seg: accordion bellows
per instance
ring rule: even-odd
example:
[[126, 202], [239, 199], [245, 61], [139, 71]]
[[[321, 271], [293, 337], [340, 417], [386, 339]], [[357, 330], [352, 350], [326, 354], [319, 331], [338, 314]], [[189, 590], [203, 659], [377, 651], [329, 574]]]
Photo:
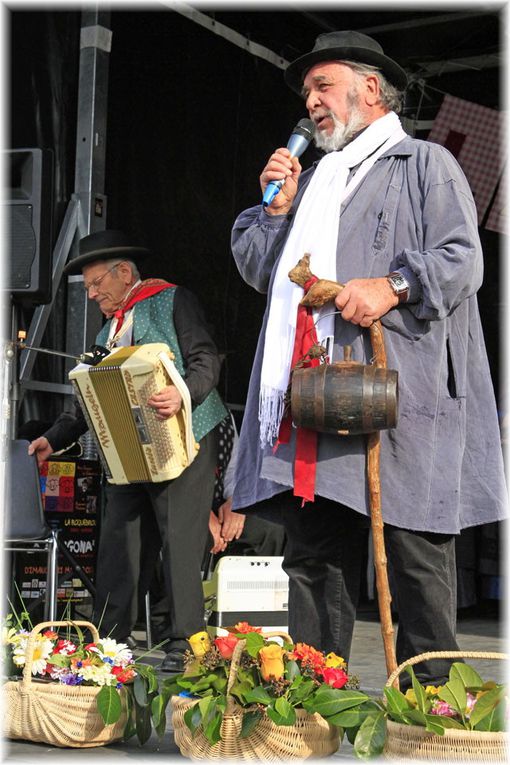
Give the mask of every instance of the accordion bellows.
[[[69, 375], [81, 404], [85, 417], [96, 440], [109, 483], [124, 484], [139, 482], [158, 482], [177, 478], [191, 463], [200, 449], [193, 436], [191, 399], [187, 386], [173, 363], [173, 355], [167, 345], [162, 343], [152, 343], [146, 345], [123, 347], [117, 349], [95, 366], [80, 364], [71, 371]], [[182, 397], [182, 406], [177, 414], [163, 421], [156, 418], [155, 410], [146, 404], [152, 395], [168, 385], [175, 385]]]

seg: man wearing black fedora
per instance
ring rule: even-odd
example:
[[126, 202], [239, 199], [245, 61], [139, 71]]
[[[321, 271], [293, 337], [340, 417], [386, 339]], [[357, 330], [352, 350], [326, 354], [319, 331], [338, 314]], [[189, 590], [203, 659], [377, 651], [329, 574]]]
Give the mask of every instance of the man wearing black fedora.
[[[162, 670], [183, 671], [183, 652], [188, 646], [186, 638], [203, 629], [204, 617], [201, 564], [208, 537], [208, 524], [217, 464], [217, 426], [227, 413], [215, 388], [219, 378], [220, 360], [203, 312], [192, 292], [159, 279], [140, 279], [138, 267], [150, 254], [148, 250], [135, 244], [122, 231], [106, 230], [87, 235], [79, 242], [79, 255], [65, 266], [65, 274], [82, 274], [88, 298], [96, 302], [107, 320], [96, 340], [97, 344], [109, 348], [158, 342], [166, 342], [175, 356], [174, 362], [189, 390], [193, 408], [192, 417], [193, 433], [201, 448], [191, 465], [176, 479], [164, 482], [106, 486], [106, 510], [102, 520], [96, 571], [95, 623], [101, 622], [101, 632], [120, 640], [128, 639], [137, 617], [141, 548], [144, 527], [149, 525], [148, 513], [153, 513], [162, 541], [162, 567], [169, 610], [167, 621], [159, 637], [168, 640]], [[42, 461], [74, 441], [88, 428], [79, 409], [77, 415], [63, 414], [45, 434], [31, 443], [29, 451]], [[169, 385], [148, 400], [159, 419], [166, 419], [179, 412], [181, 397], [175, 386]]]
[[[388, 367], [399, 371], [399, 410], [397, 426], [381, 432], [381, 492], [386, 545], [399, 620], [396, 650], [398, 662], [427, 651], [456, 649], [456, 591], [455, 536], [464, 528], [505, 518], [506, 496], [497, 413], [476, 299], [482, 281], [483, 261], [473, 197], [458, 163], [444, 147], [412, 138], [403, 132], [398, 116], [407, 79], [405, 71], [371, 38], [354, 30], [320, 34], [312, 50], [288, 65], [284, 80], [302, 99], [315, 128], [315, 144], [325, 155], [306, 172], [286, 148], [276, 148], [259, 176], [263, 195], [271, 181], [284, 181], [280, 191], [268, 205], [257, 205], [239, 214], [232, 231], [232, 249], [237, 266], [245, 281], [269, 298], [254, 362], [239, 444], [233, 508], [267, 514], [269, 498], [278, 496], [287, 538], [283, 565], [289, 576], [289, 631], [294, 639], [349, 657], [370, 508], [366, 472], [365, 435], [342, 436], [292, 427], [286, 408], [290, 372], [305, 356], [315, 340], [325, 347], [330, 361], [341, 361], [344, 346], [351, 346], [354, 361], [371, 364], [372, 350], [367, 329], [378, 319], [383, 325]], [[287, 274], [307, 252], [312, 274], [344, 284], [335, 301], [314, 312], [312, 324], [298, 307], [304, 289], [290, 281]], [[416, 669], [421, 680], [438, 684], [448, 678], [448, 661], [423, 661]]]

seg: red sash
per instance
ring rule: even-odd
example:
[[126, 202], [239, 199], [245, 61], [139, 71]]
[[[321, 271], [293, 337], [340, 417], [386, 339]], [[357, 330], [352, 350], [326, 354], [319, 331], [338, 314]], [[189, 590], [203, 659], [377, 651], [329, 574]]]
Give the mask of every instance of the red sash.
[[[294, 495], [302, 498], [302, 506], [308, 501], [314, 502], [314, 496], [316, 472], [317, 432], [306, 428], [297, 428], [296, 437], [296, 446], [294, 462]], [[312, 309], [299, 304], [297, 314], [296, 331], [291, 366], [292, 371], [296, 364], [305, 357], [312, 346], [318, 342]], [[289, 443], [292, 423], [290, 413], [281, 422], [278, 439], [274, 448], [275, 452], [280, 443]], [[314, 367], [320, 365], [320, 359], [308, 359], [303, 363], [303, 367]], [[314, 275], [304, 286], [305, 294], [318, 279]]]

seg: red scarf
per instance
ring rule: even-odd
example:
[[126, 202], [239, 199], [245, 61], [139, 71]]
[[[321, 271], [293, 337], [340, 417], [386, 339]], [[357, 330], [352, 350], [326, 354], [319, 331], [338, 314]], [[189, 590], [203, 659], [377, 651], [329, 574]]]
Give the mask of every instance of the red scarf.
[[128, 294], [115, 312], [111, 314], [111, 318], [117, 318], [117, 323], [114, 334], [118, 332], [123, 324], [125, 315], [135, 304], [164, 290], [177, 285], [173, 284], [160, 279], [152, 278], [143, 281]]
[[[317, 432], [306, 428], [296, 428], [296, 446], [294, 462], [294, 495], [302, 498], [302, 506], [308, 501], [314, 502], [316, 470]], [[291, 370], [305, 357], [312, 346], [318, 342], [312, 309], [299, 304], [297, 314], [296, 331], [291, 366]], [[281, 422], [278, 439], [274, 449], [275, 452], [280, 443], [289, 443], [292, 423], [290, 413]], [[320, 363], [319, 358], [308, 359], [303, 363], [303, 367], [317, 367]], [[304, 286], [305, 294], [318, 279], [314, 275]]]

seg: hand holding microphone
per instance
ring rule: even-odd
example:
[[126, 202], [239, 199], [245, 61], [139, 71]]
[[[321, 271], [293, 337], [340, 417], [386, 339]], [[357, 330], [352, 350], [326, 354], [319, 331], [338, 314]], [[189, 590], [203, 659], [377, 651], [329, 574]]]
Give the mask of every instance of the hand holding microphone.
[[262, 203], [267, 212], [271, 214], [272, 210], [266, 209], [271, 205], [281, 190], [285, 193], [281, 200], [277, 200], [273, 205], [274, 214], [281, 214], [287, 212], [297, 191], [297, 182], [302, 168], [297, 160], [305, 150], [314, 136], [315, 126], [311, 120], [303, 118], [294, 129], [290, 137], [286, 148], [278, 149], [271, 157], [261, 175], [260, 180], [263, 193], [263, 199]]

